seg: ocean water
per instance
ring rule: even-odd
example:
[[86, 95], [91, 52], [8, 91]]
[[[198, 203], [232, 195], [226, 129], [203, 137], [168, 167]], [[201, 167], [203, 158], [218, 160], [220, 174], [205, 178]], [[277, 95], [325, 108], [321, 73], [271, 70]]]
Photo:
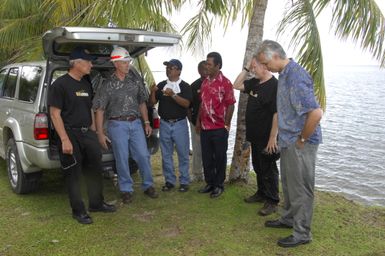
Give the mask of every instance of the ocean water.
[[[316, 171], [316, 188], [320, 190], [339, 192], [348, 198], [365, 204], [385, 206], [385, 69], [381, 69], [377, 66], [342, 66], [325, 70], [325, 76], [327, 100], [327, 108], [321, 123], [323, 134], [323, 143], [319, 147]], [[229, 140], [228, 161], [231, 162], [235, 134], [236, 120], [235, 115], [232, 121], [232, 129]]]

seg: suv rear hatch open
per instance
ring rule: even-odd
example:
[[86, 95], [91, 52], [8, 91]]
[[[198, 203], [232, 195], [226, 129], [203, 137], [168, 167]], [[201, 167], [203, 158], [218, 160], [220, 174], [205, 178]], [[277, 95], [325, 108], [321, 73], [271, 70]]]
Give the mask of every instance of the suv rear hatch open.
[[78, 27], [58, 27], [46, 32], [43, 36], [43, 46], [45, 57], [50, 60], [68, 60], [69, 53], [77, 46], [82, 46], [90, 51], [90, 54], [97, 56], [99, 61], [104, 60], [109, 60], [109, 56], [115, 45], [121, 46], [127, 49], [132, 57], [136, 57], [155, 47], [164, 46], [172, 46], [179, 43], [181, 37], [178, 35], [168, 33], [129, 29], [115, 28]]
[[[156, 47], [166, 47], [173, 46], [179, 43], [181, 37], [178, 35], [160, 32], [152, 32], [143, 30], [115, 28], [79, 27], [58, 27], [46, 32], [42, 37], [44, 54], [47, 59], [47, 67], [42, 98], [47, 99], [47, 90], [53, 79], [53, 73], [57, 70], [67, 71], [70, 52], [76, 47], [82, 46], [89, 51], [91, 55], [98, 57], [93, 63], [93, 70], [98, 71], [105, 70], [112, 70], [113, 66], [110, 60], [110, 55], [115, 46], [120, 46], [126, 48], [129, 52], [131, 57], [135, 58], [144, 53]], [[49, 122], [50, 137], [50, 159], [57, 159], [57, 149], [54, 140], [51, 140], [54, 136], [54, 130]], [[42, 102], [40, 106], [40, 112], [47, 113], [47, 109], [46, 102]], [[104, 154], [103, 161], [110, 158]]]

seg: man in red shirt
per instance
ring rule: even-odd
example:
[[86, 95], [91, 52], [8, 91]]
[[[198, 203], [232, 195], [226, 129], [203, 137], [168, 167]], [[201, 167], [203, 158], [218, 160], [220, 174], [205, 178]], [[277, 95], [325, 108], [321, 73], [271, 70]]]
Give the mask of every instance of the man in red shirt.
[[205, 179], [207, 185], [198, 191], [201, 193], [210, 193], [210, 198], [215, 198], [221, 195], [224, 190], [224, 182], [226, 174], [228, 139], [232, 117], [234, 109], [235, 98], [232, 83], [221, 73], [222, 63], [222, 59], [220, 54], [216, 52], [212, 52], [207, 55], [207, 62], [208, 76], [203, 82], [201, 88], [201, 104], [196, 125], [197, 132], [200, 131], [201, 139], [202, 157]]

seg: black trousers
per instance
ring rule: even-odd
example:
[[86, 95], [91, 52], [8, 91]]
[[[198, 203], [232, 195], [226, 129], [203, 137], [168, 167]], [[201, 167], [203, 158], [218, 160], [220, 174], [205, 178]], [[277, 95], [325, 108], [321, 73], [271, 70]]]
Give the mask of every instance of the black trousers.
[[[59, 154], [63, 172], [65, 177], [70, 203], [73, 213], [77, 214], [86, 213], [85, 206], [82, 199], [81, 188], [81, 175], [84, 175], [89, 202], [89, 207], [97, 208], [103, 205], [103, 191], [102, 168], [101, 160], [102, 156], [101, 149], [95, 132], [90, 130], [83, 132], [82, 131], [68, 128], [66, 130], [73, 147], [73, 156], [66, 154], [62, 154], [62, 147], [60, 139], [58, 144], [59, 148]], [[76, 159], [76, 164], [72, 165], [69, 163], [73, 162], [73, 157]], [[87, 161], [87, 166], [85, 169], [82, 165]]]
[[257, 185], [258, 187], [257, 194], [265, 198], [267, 202], [275, 204], [279, 203], [279, 190], [278, 186], [280, 182], [278, 181], [279, 177], [277, 165], [275, 160], [270, 159], [264, 156], [261, 152], [266, 147], [267, 143], [263, 143], [251, 142], [252, 156], [252, 163], [255, 173], [256, 171]]
[[224, 188], [224, 182], [226, 175], [227, 158], [228, 138], [228, 131], [224, 128], [220, 129], [210, 130], [201, 130], [201, 138], [202, 160], [204, 171], [205, 180], [208, 185], [216, 187]]

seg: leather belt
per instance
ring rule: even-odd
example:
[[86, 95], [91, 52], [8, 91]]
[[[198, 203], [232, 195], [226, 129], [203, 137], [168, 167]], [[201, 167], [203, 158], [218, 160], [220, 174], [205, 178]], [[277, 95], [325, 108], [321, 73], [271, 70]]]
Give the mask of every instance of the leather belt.
[[165, 121], [170, 123], [174, 123], [185, 119], [185, 117], [181, 118], [173, 119], [162, 119]]
[[131, 115], [129, 116], [124, 116], [114, 117], [110, 117], [109, 120], [125, 121], [133, 121], [137, 119], [137, 116]]

